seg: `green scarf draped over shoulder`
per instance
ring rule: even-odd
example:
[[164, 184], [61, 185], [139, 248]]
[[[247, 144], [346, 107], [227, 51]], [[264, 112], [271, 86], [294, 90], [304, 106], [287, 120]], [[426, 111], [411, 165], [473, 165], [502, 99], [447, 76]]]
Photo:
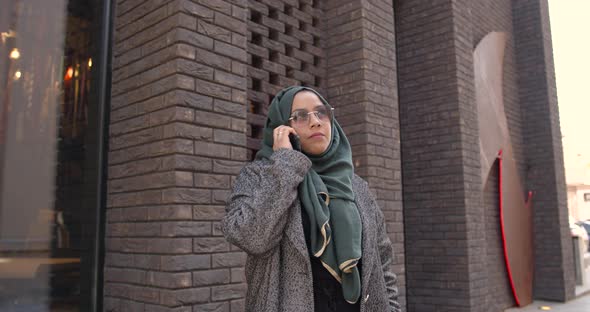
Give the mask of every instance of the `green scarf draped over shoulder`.
[[[357, 265], [362, 255], [361, 250], [361, 238], [362, 226], [359, 213], [355, 203], [352, 187], [353, 169], [351, 147], [343, 131], [336, 120], [332, 117], [331, 126], [331, 142], [327, 150], [320, 155], [306, 155], [312, 162], [312, 166], [298, 187], [298, 194], [301, 204], [309, 219], [310, 228], [305, 234], [311, 243], [311, 255], [320, 259], [323, 265], [336, 280], [340, 282], [345, 300], [354, 305], [360, 296], [361, 286], [360, 274]], [[282, 89], [273, 99], [270, 106], [263, 134], [263, 144], [261, 149], [256, 155], [256, 159], [269, 158], [273, 152], [273, 130], [280, 125], [288, 125], [294, 97], [300, 91], [307, 90], [315, 93], [326, 106], [330, 109], [328, 102], [316, 91], [308, 87], [295, 86]]]

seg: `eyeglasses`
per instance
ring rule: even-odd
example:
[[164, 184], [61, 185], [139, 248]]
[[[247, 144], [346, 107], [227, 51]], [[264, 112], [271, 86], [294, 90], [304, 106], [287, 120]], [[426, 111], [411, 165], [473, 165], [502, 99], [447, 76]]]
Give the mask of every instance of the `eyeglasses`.
[[303, 126], [308, 124], [310, 119], [310, 114], [314, 114], [317, 119], [321, 122], [331, 122], [333, 112], [334, 108], [330, 108], [323, 106], [325, 107], [318, 107], [316, 111], [308, 112], [304, 110], [299, 110], [294, 112], [289, 119], [293, 125], [298, 126]]

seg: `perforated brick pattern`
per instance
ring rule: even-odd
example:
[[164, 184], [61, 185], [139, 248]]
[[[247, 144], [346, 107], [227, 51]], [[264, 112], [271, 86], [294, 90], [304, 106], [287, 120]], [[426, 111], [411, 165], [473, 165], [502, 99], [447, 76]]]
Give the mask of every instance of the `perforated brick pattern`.
[[324, 54], [322, 49], [320, 23], [322, 12], [319, 0], [294, 0], [284, 1], [262, 0], [258, 1], [250, 0], [249, 4], [248, 31], [248, 110], [247, 114], [248, 130], [248, 155], [251, 160], [261, 145], [262, 131], [266, 119], [267, 109], [275, 94], [284, 87], [292, 85], [300, 85], [313, 87], [322, 92], [325, 72], [324, 65]]

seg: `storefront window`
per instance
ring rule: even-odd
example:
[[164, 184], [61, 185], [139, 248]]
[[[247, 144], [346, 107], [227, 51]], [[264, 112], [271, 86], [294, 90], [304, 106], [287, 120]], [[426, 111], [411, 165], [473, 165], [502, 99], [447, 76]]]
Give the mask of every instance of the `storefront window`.
[[106, 52], [102, 42], [105, 16], [104, 1], [92, 0], [0, 0], [0, 287], [0, 311], [90, 311], [96, 309], [100, 284], [100, 244], [102, 185], [102, 137], [105, 112], [101, 94], [102, 60]]

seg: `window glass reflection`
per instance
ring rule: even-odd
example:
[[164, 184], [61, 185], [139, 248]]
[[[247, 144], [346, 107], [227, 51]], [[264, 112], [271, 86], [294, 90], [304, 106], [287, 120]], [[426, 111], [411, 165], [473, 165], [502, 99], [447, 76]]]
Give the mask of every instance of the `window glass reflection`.
[[91, 290], [98, 285], [93, 273], [96, 269], [97, 203], [99, 196], [96, 192], [98, 180], [97, 167], [98, 156], [97, 141], [100, 119], [97, 112], [96, 71], [98, 49], [100, 1], [88, 0], [0, 0], [0, 275], [0, 311], [88, 311], [92, 300]]

